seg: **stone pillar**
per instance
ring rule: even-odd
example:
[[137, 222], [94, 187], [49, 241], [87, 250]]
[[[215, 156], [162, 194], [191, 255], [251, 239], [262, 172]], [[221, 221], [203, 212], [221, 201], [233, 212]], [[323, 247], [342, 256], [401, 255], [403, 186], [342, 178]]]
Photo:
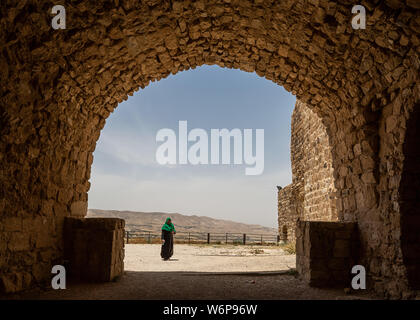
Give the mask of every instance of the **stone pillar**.
[[280, 239], [283, 243], [288, 241], [293, 242], [295, 241], [295, 237], [296, 221], [298, 217], [298, 213], [296, 208], [297, 202], [294, 197], [292, 184], [283, 188], [279, 186], [277, 187], [278, 191], [278, 230], [280, 237]]
[[307, 221], [298, 221], [296, 229], [296, 262], [297, 270], [301, 278], [311, 286], [320, 287], [349, 287], [351, 284], [351, 269], [359, 261], [359, 240], [357, 223], [347, 222], [329, 222]]
[[64, 232], [64, 250], [67, 273], [70, 279], [93, 282], [106, 282], [114, 280], [123, 274], [124, 268], [124, 232], [125, 220], [114, 218], [66, 218]]

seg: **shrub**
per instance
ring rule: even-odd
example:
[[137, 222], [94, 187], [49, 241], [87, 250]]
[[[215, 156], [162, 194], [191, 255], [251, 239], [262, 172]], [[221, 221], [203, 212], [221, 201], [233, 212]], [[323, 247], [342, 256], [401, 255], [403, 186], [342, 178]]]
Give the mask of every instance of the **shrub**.
[[281, 249], [290, 254], [296, 254], [296, 243], [294, 242], [288, 242], [288, 243], [280, 245]]
[[251, 253], [256, 255], [257, 254], [263, 254], [264, 252], [264, 250], [262, 249], [253, 249], [249, 251], [251, 252]]

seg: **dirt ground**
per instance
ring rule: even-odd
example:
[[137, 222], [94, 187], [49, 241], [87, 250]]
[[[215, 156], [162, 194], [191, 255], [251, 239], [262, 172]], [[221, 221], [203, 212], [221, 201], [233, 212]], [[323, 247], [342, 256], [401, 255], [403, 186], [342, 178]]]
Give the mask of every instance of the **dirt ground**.
[[18, 299], [159, 299], [177, 300], [182, 299], [262, 299], [266, 300], [279, 299], [363, 299], [371, 298], [367, 295], [345, 294], [343, 289], [337, 289], [331, 290], [312, 288], [296, 278], [294, 270], [295, 266], [295, 256], [286, 253], [278, 247], [240, 246], [176, 245], [173, 257], [168, 261], [163, 261], [160, 257], [160, 245], [138, 244], [126, 244], [125, 272], [123, 277], [117, 281], [103, 284], [68, 284], [67, 290], [36, 290], [12, 297]]
[[295, 267], [295, 256], [287, 253], [278, 247], [227, 245], [197, 245], [175, 244], [173, 257], [168, 261], [162, 261], [160, 254], [161, 245], [157, 244], [126, 244], [125, 271], [158, 272], [166, 271], [177, 272], [240, 272], [273, 271], [284, 271]]

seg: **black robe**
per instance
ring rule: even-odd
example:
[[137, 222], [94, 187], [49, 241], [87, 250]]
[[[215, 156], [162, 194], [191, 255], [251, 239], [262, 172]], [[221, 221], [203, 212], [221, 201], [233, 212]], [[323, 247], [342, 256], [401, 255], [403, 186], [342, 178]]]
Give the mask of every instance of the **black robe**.
[[169, 259], [173, 254], [173, 233], [169, 231], [163, 230], [162, 229], [162, 234], [161, 236], [162, 240], [166, 240], [165, 241], [161, 248], [161, 257], [164, 259]]

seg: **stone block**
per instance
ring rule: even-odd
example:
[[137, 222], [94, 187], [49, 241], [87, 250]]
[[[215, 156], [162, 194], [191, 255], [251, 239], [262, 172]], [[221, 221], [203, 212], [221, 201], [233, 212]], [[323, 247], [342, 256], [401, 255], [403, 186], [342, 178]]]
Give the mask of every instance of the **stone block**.
[[115, 218], [66, 218], [64, 224], [64, 247], [65, 255], [69, 277], [73, 279], [91, 282], [104, 282], [111, 281], [123, 274], [124, 266], [123, 262], [124, 252], [124, 228], [125, 224], [124, 220]]
[[350, 253], [350, 242], [347, 240], [338, 239], [334, 241], [333, 257], [336, 258], [344, 258], [349, 257]]
[[359, 255], [359, 239], [357, 225], [356, 223], [333, 222], [298, 221], [296, 234], [303, 235], [297, 239], [296, 250], [296, 264], [297, 270], [301, 278], [311, 286], [322, 287], [348, 287], [350, 283], [351, 268], [358, 263]]
[[71, 215], [73, 216], [82, 217], [86, 216], [87, 212], [87, 202], [85, 201], [78, 201], [71, 204]]
[[17, 231], [21, 231], [22, 229], [22, 218], [18, 217], [8, 217], [3, 220], [4, 225], [4, 229], [6, 232], [11, 231], [9, 232]]
[[22, 251], [29, 250], [30, 248], [30, 234], [26, 233], [18, 232], [12, 232], [10, 236], [10, 240], [8, 244], [8, 249], [12, 251]]

